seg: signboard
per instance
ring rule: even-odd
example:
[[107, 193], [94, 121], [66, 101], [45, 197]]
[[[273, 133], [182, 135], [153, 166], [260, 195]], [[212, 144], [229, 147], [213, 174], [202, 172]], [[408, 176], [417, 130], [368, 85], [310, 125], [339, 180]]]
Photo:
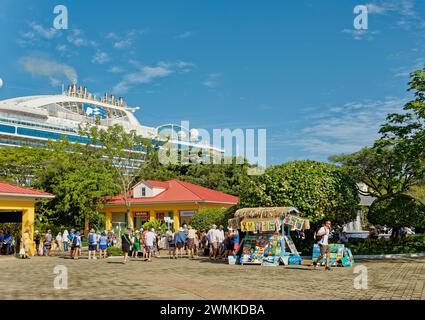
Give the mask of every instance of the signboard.
[[143, 218], [141, 219], [149, 220], [150, 218], [150, 213], [148, 212], [134, 212], [134, 217]]
[[95, 117], [106, 118], [106, 113], [104, 109], [98, 106], [96, 106], [88, 104], [84, 104], [84, 111], [87, 116], [91, 117]]
[[180, 211], [180, 216], [182, 217], [187, 216], [191, 216], [196, 214], [196, 211]]

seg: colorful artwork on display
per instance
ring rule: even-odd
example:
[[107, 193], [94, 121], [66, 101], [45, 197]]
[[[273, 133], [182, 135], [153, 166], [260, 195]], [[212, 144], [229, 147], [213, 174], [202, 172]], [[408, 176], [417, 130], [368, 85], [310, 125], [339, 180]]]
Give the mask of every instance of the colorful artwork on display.
[[281, 226], [281, 222], [282, 224], [291, 226], [291, 230], [302, 230], [308, 224], [308, 220], [291, 215], [287, 215], [284, 217], [282, 217], [282, 220], [278, 218], [270, 219], [243, 219], [240, 224], [241, 231], [246, 232], [259, 232], [257, 233], [266, 232], [274, 232], [280, 230]]
[[[345, 247], [344, 244], [329, 244], [330, 258], [330, 266], [338, 266], [340, 265], [345, 267], [350, 266], [355, 262], [350, 249]], [[313, 252], [312, 259], [314, 262], [320, 255], [320, 248], [318, 244], [314, 244], [313, 248]], [[327, 260], [323, 257], [320, 262], [323, 266]]]
[[279, 263], [280, 256], [282, 253], [283, 242], [283, 238], [281, 235], [273, 234], [266, 234], [264, 235], [247, 235], [244, 240], [240, 262], [242, 264], [250, 264], [273, 265], [278, 265]]

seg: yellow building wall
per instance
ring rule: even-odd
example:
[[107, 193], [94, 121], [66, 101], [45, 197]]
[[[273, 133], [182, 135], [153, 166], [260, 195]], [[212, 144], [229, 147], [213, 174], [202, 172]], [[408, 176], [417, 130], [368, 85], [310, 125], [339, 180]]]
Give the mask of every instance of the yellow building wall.
[[[187, 204], [169, 204], [147, 205], [131, 205], [131, 212], [130, 227], [133, 228], [134, 214], [136, 212], [150, 212], [150, 221], [156, 220], [156, 212], [173, 212], [173, 219], [174, 221], [173, 228], [176, 232], [180, 227], [180, 216], [179, 211], [185, 211], [194, 210], [198, 211], [202, 209], [209, 208], [225, 208], [233, 206], [231, 205], [215, 203], [204, 203], [200, 204], [195, 203]], [[112, 226], [112, 218], [113, 212], [126, 212], [126, 206], [106, 206], [99, 212], [105, 214], [105, 226], [106, 230], [111, 230]]]
[[[29, 229], [30, 240], [29, 253], [30, 256], [33, 256], [35, 252], [35, 247], [33, 239], [34, 230], [35, 214], [35, 201], [33, 200], [26, 201], [16, 200], [2, 200], [0, 197], [0, 210], [22, 211], [22, 223], [21, 236], [22, 238], [26, 229]], [[20, 241], [20, 239], [16, 239], [16, 241]]]

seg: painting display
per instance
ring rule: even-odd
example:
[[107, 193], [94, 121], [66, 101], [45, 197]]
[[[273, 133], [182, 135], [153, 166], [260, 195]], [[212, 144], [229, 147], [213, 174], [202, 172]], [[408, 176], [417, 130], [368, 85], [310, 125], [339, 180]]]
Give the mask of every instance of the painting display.
[[282, 254], [284, 251], [284, 240], [282, 236], [277, 234], [264, 234], [260, 235], [248, 235], [244, 238], [244, 242], [242, 248], [242, 253], [240, 259], [240, 263], [243, 264], [273, 265], [278, 265]]
[[[346, 267], [350, 266], [354, 263], [354, 259], [350, 249], [345, 247], [344, 244], [329, 244], [330, 256], [330, 266], [336, 267], [337, 266], [341, 266]], [[312, 259], [315, 260], [320, 256], [320, 248], [318, 244], [314, 244], [313, 248], [313, 252]], [[325, 257], [321, 259], [320, 264], [324, 265], [326, 261]]]

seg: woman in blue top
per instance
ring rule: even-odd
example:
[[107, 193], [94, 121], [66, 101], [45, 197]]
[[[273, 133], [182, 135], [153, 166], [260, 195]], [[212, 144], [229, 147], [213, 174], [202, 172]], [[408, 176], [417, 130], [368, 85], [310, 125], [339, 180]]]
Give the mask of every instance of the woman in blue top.
[[99, 240], [99, 259], [106, 258], [106, 256], [107, 250], [106, 250], [108, 246], [107, 243], [108, 243], [108, 239], [105, 232], [102, 232], [100, 237]]
[[183, 254], [186, 241], [186, 236], [185, 232], [183, 228], [180, 228], [178, 232], [177, 232], [175, 236], [175, 240], [177, 256], [180, 252], [180, 256], [181, 258]]

